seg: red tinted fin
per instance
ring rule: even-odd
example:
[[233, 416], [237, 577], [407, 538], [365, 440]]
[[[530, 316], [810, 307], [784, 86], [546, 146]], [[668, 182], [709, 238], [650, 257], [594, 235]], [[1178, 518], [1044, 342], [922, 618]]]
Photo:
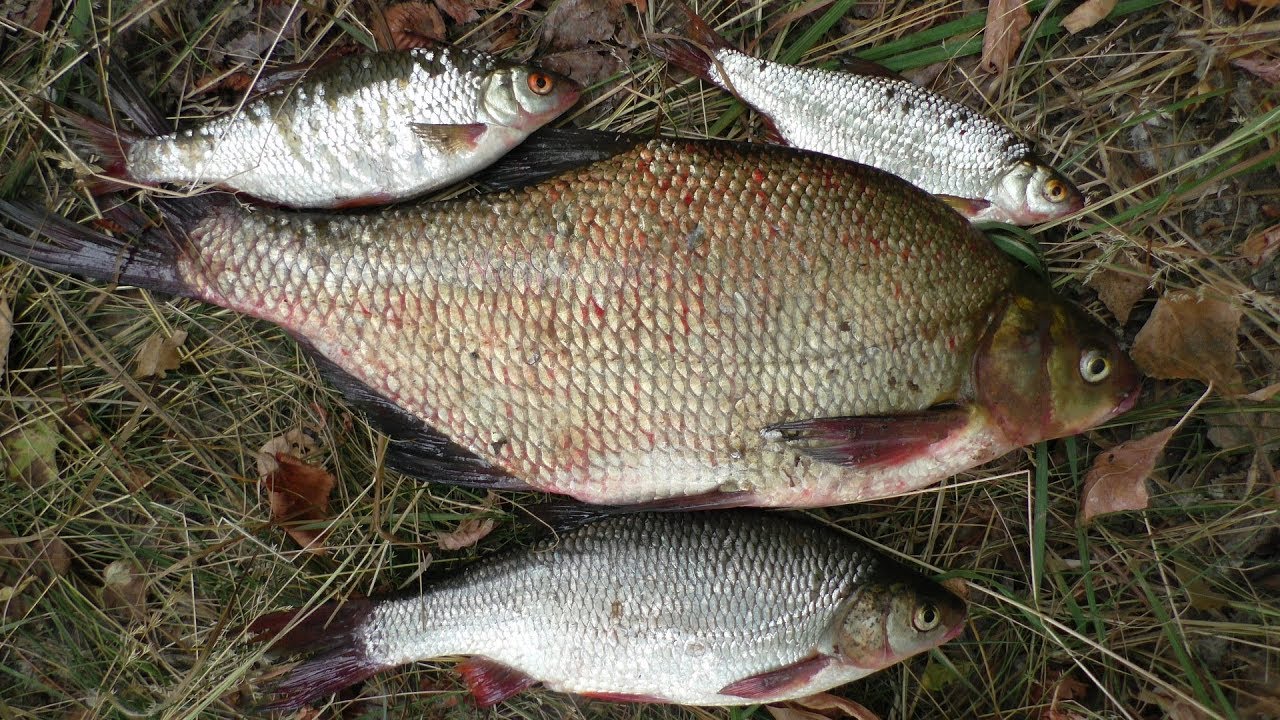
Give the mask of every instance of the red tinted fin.
[[820, 672], [833, 662], [832, 656], [816, 655], [781, 668], [749, 677], [730, 684], [720, 690], [718, 694], [753, 699], [770, 699], [789, 691], [794, 691], [801, 688]]
[[472, 657], [459, 664], [457, 668], [467, 685], [477, 705], [483, 708], [492, 706], [521, 692], [536, 684], [536, 680], [521, 672], [482, 657]]
[[649, 46], [652, 53], [658, 57], [680, 68], [705, 80], [711, 81], [709, 69], [714, 60], [710, 54], [718, 50], [732, 47], [722, 38], [682, 0], [676, 0], [675, 4], [683, 19], [683, 27], [675, 28], [676, 33], [683, 34], [685, 39], [677, 36], [655, 37], [649, 38]]
[[0, 217], [44, 237], [33, 237], [0, 225], [0, 252], [45, 269], [81, 276], [95, 281], [126, 284], [170, 294], [189, 296], [190, 290], [178, 276], [177, 261], [187, 247], [189, 229], [219, 205], [230, 201], [226, 198], [202, 196], [188, 199], [155, 200], [167, 219], [163, 226], [158, 226], [138, 210], [123, 206], [107, 213], [123, 231], [123, 237], [113, 237], [30, 205], [0, 201]]
[[87, 184], [91, 194], [99, 195], [132, 187], [126, 159], [129, 148], [139, 137], [124, 130], [63, 108], [57, 108], [58, 115], [73, 129], [69, 136], [70, 143], [85, 162], [91, 162], [102, 169], [102, 173]]
[[167, 121], [162, 112], [153, 104], [139, 85], [135, 74], [129, 72], [123, 59], [118, 56], [113, 55], [110, 62], [107, 88], [110, 101], [114, 109], [128, 117], [143, 134], [154, 136], [167, 134], [173, 130], [171, 123]]
[[290, 654], [301, 653], [314, 655], [290, 670], [281, 680], [268, 689], [270, 700], [260, 707], [265, 710], [292, 710], [361, 681], [390, 666], [375, 662], [366, 656], [363, 645], [355, 635], [373, 608], [373, 604], [364, 598], [341, 604], [330, 602], [309, 610], [290, 610], [271, 613], [260, 617], [248, 626], [252, 642], [270, 642], [271, 652]]
[[667, 699], [654, 696], [620, 693], [598, 692], [590, 692], [588, 693], [579, 693], [584, 697], [594, 700], [609, 702], [626, 703], [642, 703], [659, 704], [670, 703]]
[[802, 420], [769, 426], [763, 433], [766, 440], [779, 440], [798, 452], [819, 461], [847, 466], [893, 465], [923, 455], [931, 445], [942, 441], [965, 428], [970, 423], [970, 410], [966, 407], [955, 406], [891, 416], [842, 417]]
[[454, 124], [439, 124], [412, 122], [410, 126], [415, 135], [427, 145], [442, 153], [461, 153], [474, 149], [489, 126], [484, 123]]
[[965, 198], [951, 195], [939, 194], [935, 196], [941, 200], [963, 216], [968, 219], [973, 219], [991, 207], [991, 202], [981, 199]]
[[396, 404], [318, 352], [306, 339], [295, 335], [295, 339], [315, 362], [326, 379], [343, 393], [346, 398], [366, 415], [372, 425], [392, 439], [385, 456], [388, 466], [407, 475], [428, 481], [498, 490], [533, 491], [537, 489], [512, 476], [503, 469], [477, 456], [419, 418]]

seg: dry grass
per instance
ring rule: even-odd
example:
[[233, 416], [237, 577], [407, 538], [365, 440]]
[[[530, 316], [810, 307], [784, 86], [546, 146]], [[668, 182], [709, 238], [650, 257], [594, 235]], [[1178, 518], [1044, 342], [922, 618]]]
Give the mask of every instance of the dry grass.
[[[0, 423], [36, 446], [58, 443], [52, 473], [0, 483], [0, 570], [0, 718], [147, 717], [240, 717], [265, 666], [253, 648], [238, 643], [239, 626], [264, 611], [294, 604], [413, 586], [461, 558], [431, 551], [431, 534], [484, 511], [476, 493], [413, 482], [380, 469], [384, 440], [351, 414], [278, 329], [220, 309], [60, 278], [0, 260], [0, 295], [13, 305], [15, 327], [0, 404]], [[1256, 452], [1276, 459], [1277, 430], [1210, 443], [1209, 430], [1280, 410], [1280, 402], [1247, 406], [1213, 395], [1176, 435], [1153, 479], [1151, 509], [1076, 526], [1081, 478], [1098, 450], [1173, 424], [1204, 390], [1187, 381], [1150, 383], [1141, 408], [1106, 428], [1017, 453], [992, 466], [915, 496], [814, 514], [969, 583], [972, 623], [963, 639], [841, 690], [887, 718], [1260, 718], [1280, 716], [1280, 498], [1276, 480], [1250, 471]], [[1251, 389], [1276, 381], [1280, 359], [1280, 274], [1275, 267], [1251, 268], [1234, 256], [1236, 245], [1280, 215], [1280, 114], [1277, 91], [1228, 64], [1276, 35], [1277, 14], [1228, 13], [1213, 4], [1128, 3], [1129, 14], [1075, 37], [1053, 32], [1026, 44], [1010, 74], [995, 82], [978, 73], [971, 53], [917, 73], [914, 77], [1003, 118], [1037, 140], [1089, 192], [1089, 211], [1038, 234], [1052, 277], [1093, 311], [1110, 317], [1082, 281], [1128, 251], [1155, 280], [1124, 329], [1131, 340], [1162, 289], [1191, 288], [1244, 310], [1239, 367]], [[57, 6], [46, 32], [6, 35], [0, 107], [2, 194], [48, 199], [50, 208], [85, 204], [59, 133], [35, 97], [98, 96], [104, 44], [133, 49], [130, 65], [185, 117], [199, 117], [227, 106], [214, 96], [184, 95], [201, 78], [227, 71], [226, 43], [258, 29], [273, 47], [273, 63], [313, 57], [339, 41], [367, 41], [363, 5], [322, 3], [277, 36], [283, 9], [210, 2]], [[614, 129], [737, 137], [759, 134], [755, 119], [723, 120], [733, 101], [624, 47], [625, 71], [599, 84], [570, 122]], [[599, 704], [543, 692], [528, 693], [488, 714], [470, 710], [446, 664], [425, 664], [371, 680], [348, 717], [453, 717], [764, 718], [764, 709], [708, 710]], [[269, 439], [297, 426], [314, 429], [324, 462], [339, 478], [328, 556], [308, 557], [274, 527], [256, 485], [255, 451]], [[916, 36], [941, 22], [975, 20], [975, 3], [896, 3], [867, 19], [850, 12], [801, 56], [809, 64]], [[734, 40], [772, 58], [791, 51], [828, 6], [789, 20], [775, 5], [746, 3], [714, 16], [735, 22]], [[134, 379], [130, 360], [148, 335], [188, 331], [180, 368], [162, 379]], [[528, 15], [513, 53], [533, 54], [542, 10], [513, 10], [512, 4], [489, 11], [464, 42], [482, 45], [500, 34], [511, 11]], [[913, 69], [949, 56], [973, 31], [941, 47], [891, 53], [883, 60]], [[520, 541], [503, 512], [503, 525], [486, 546]], [[22, 449], [6, 440], [2, 456], [12, 464]], [[638, 21], [650, 28], [655, 7]]]

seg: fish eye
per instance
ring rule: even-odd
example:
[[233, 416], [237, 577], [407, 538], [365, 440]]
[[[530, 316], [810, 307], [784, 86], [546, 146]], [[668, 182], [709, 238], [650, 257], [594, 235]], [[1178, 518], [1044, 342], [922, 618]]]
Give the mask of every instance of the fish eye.
[[1065, 182], [1056, 178], [1050, 178], [1045, 185], [1045, 196], [1052, 202], [1061, 202], [1065, 201], [1068, 195], [1068, 190]]
[[1087, 382], [1092, 384], [1100, 382], [1108, 377], [1111, 368], [1109, 359], [1101, 350], [1091, 349], [1084, 352], [1081, 357], [1079, 368], [1080, 375]]
[[545, 73], [537, 71], [532, 71], [528, 76], [527, 81], [529, 89], [537, 95], [546, 95], [553, 90], [555, 83], [554, 79], [549, 75]]
[[938, 626], [941, 620], [940, 614], [936, 606], [931, 603], [925, 603], [915, 609], [912, 619], [912, 625], [915, 630], [922, 633], [931, 631]]

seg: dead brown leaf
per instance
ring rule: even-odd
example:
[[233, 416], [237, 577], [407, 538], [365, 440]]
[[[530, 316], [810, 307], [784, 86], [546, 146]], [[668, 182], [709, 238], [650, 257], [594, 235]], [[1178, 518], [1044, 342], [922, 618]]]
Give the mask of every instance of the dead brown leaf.
[[463, 24], [472, 22], [479, 19], [479, 15], [476, 10], [473, 4], [470, 0], [434, 0], [435, 4], [456, 23]]
[[[1241, 244], [1237, 250], [1238, 254], [1253, 266], [1258, 267], [1270, 262], [1273, 257], [1280, 251], [1280, 225], [1275, 225], [1252, 235]], [[1278, 60], [1277, 72], [1280, 72], [1280, 60]]]
[[1266, 402], [1280, 393], [1280, 383], [1276, 383], [1265, 387], [1250, 393], [1244, 396], [1245, 399], [1255, 402]]
[[184, 330], [176, 330], [171, 337], [167, 338], [159, 331], [155, 332], [144, 341], [134, 359], [134, 377], [140, 379], [151, 377], [163, 378], [168, 371], [178, 369], [180, 362], [178, 350], [188, 335]]
[[322, 554], [327, 551], [323, 543], [324, 531], [300, 526], [314, 524], [328, 519], [329, 496], [335, 484], [335, 478], [322, 468], [313, 466], [290, 454], [278, 452], [272, 457], [277, 467], [261, 477], [262, 483], [269, 491], [269, 501], [272, 521], [284, 527], [286, 531], [303, 549], [316, 554]]
[[1063, 19], [1062, 26], [1069, 33], [1073, 35], [1091, 27], [1106, 18], [1114, 8], [1117, 0], [1086, 0]]
[[441, 549], [448, 551], [457, 550], [472, 546], [491, 533], [495, 526], [495, 521], [491, 518], [467, 518], [455, 530], [448, 532], [437, 532], [433, 534], [436, 545]]
[[1175, 696], [1164, 688], [1158, 688], [1154, 690], [1142, 690], [1137, 695], [1137, 699], [1142, 702], [1158, 706], [1164, 712], [1165, 720], [1207, 720], [1214, 717], [1192, 702]]
[[103, 573], [103, 585], [101, 589], [101, 598], [104, 609], [127, 620], [140, 621], [146, 618], [147, 586], [145, 579], [131, 561], [122, 559], [113, 562], [106, 567]]
[[1146, 509], [1149, 501], [1146, 481], [1163, 452], [1166, 445], [1176, 429], [1174, 426], [1140, 439], [1125, 442], [1098, 456], [1085, 476], [1080, 524], [1087, 524], [1097, 515], [1129, 510]]
[[1191, 291], [1173, 291], [1165, 294], [1156, 304], [1149, 319], [1137, 335], [1131, 355], [1138, 366], [1147, 376], [1163, 379], [1196, 379], [1206, 383], [1212, 382], [1224, 394], [1237, 394], [1243, 391], [1242, 377], [1235, 366], [1237, 342], [1242, 310], [1228, 303], [1211, 299], [1200, 299]]
[[1209, 427], [1205, 437], [1216, 447], [1226, 449], [1263, 445], [1269, 439], [1280, 433], [1280, 412], [1232, 412], [1207, 415], [1206, 421]]
[[43, 33], [47, 26], [51, 15], [52, 5], [52, 0], [14, 0], [10, 2], [6, 2], [3, 7], [5, 19], [15, 26], [24, 27], [35, 33]]
[[0, 299], [0, 375], [3, 374], [7, 366], [7, 358], [13, 330], [13, 318], [12, 311], [6, 299]]
[[1248, 72], [1271, 85], [1280, 85], [1280, 57], [1273, 56], [1262, 52], [1254, 52], [1232, 60], [1231, 64]]
[[880, 720], [879, 716], [856, 702], [827, 693], [820, 693], [777, 705], [771, 705], [766, 707], [775, 720], [827, 720], [845, 718], [851, 718], [855, 720]]
[[1096, 273], [1089, 279], [1088, 284], [1096, 289], [1101, 300], [1112, 313], [1120, 324], [1126, 323], [1134, 305], [1146, 294], [1150, 281], [1148, 272], [1125, 257], [1118, 259], [1117, 265], [1120, 269], [1105, 268]]
[[623, 9], [624, 3], [618, 0], [558, 0], [547, 13], [543, 22], [543, 41], [556, 50], [567, 50], [587, 47], [613, 40], [620, 40], [624, 46], [635, 47], [618, 37], [626, 29], [628, 22]]
[[407, 2], [392, 5], [375, 14], [373, 21], [373, 31], [376, 44], [379, 50], [406, 49], [428, 46], [445, 39], [446, 33], [442, 18], [435, 5], [422, 2]]
[[259, 477], [263, 478], [278, 469], [279, 465], [274, 456], [281, 453], [304, 459], [311, 457], [318, 451], [319, 447], [313, 435], [305, 429], [297, 428], [290, 430], [279, 436], [272, 438], [259, 449], [256, 458]]
[[984, 33], [981, 66], [984, 71], [998, 76], [1004, 74], [1020, 46], [1022, 32], [1030, 23], [1030, 16], [1024, 0], [990, 0]]

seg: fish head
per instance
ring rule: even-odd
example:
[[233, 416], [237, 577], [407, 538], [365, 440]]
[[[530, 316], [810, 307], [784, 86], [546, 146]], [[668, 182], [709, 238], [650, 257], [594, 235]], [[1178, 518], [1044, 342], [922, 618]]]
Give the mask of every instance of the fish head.
[[962, 632], [966, 615], [965, 603], [952, 592], [906, 568], [895, 564], [887, 567], [857, 592], [845, 607], [835, 634], [835, 650], [846, 663], [871, 671], [878, 670], [949, 641]]
[[482, 111], [487, 121], [526, 132], [531, 132], [559, 115], [574, 104], [580, 96], [583, 87], [567, 77], [550, 71], [527, 66], [498, 66], [486, 76], [482, 83], [480, 92]]
[[1034, 156], [1029, 156], [1017, 163], [998, 179], [993, 190], [992, 207], [979, 219], [1003, 221], [1021, 225], [1030, 225], [1048, 221], [1073, 213], [1083, 208], [1085, 201], [1083, 194], [1067, 178]]
[[1134, 407], [1141, 389], [1141, 374], [1109, 330], [1075, 306], [1053, 293], [1044, 282], [1027, 274], [1016, 280], [1004, 305], [994, 315], [973, 362], [978, 403], [1012, 447], [1076, 434], [1110, 419]]

